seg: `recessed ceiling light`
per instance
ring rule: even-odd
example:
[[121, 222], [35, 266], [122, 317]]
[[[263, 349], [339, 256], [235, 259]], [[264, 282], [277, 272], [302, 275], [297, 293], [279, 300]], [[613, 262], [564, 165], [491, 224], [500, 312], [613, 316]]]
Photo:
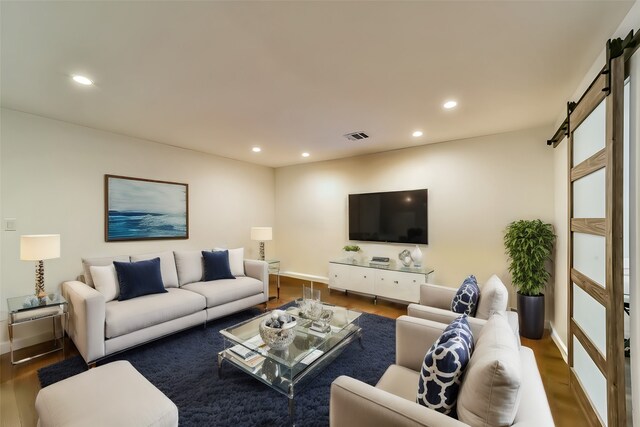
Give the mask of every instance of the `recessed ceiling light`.
[[452, 100], [451, 100], [444, 103], [443, 106], [446, 109], [451, 109], [457, 106], [457, 102]]
[[413, 137], [419, 137], [423, 135], [423, 132], [418, 130], [416, 132], [415, 130], [412, 134]]
[[256, 153], [261, 152], [261, 148], [256, 146], [257, 147], [253, 147], [252, 150], [252, 151]]
[[302, 157], [306, 157], [305, 158], [310, 156], [311, 155], [307, 152], [303, 152], [302, 155]]
[[93, 85], [93, 81], [86, 77], [81, 75], [73, 75], [72, 78], [74, 81], [80, 84], [85, 85]]

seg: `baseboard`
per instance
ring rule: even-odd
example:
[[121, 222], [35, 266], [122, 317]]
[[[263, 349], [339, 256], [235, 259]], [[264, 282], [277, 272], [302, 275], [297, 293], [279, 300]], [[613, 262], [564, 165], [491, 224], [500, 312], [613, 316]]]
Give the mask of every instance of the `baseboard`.
[[280, 274], [282, 276], [290, 277], [298, 279], [328, 284], [329, 278], [327, 277], [307, 274], [290, 271], [281, 271]]
[[550, 329], [551, 331], [551, 337], [554, 342], [558, 348], [566, 364], [567, 362], [568, 365], [568, 350], [566, 346], [561, 339], [558, 334], [554, 327], [551, 325]]
[[[53, 334], [50, 330], [49, 332], [39, 333], [41, 334], [20, 338], [14, 339], [13, 343], [14, 349], [18, 349], [38, 344], [44, 342], [53, 340]], [[11, 346], [9, 341], [4, 341], [0, 343], [0, 354], [4, 354], [10, 352]]]

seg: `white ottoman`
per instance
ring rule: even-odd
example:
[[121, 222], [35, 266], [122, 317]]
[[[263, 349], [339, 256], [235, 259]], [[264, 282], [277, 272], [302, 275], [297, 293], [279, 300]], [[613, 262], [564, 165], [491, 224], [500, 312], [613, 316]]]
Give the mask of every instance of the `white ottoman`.
[[80, 427], [119, 426], [178, 426], [178, 410], [175, 404], [145, 378], [127, 361], [117, 361], [87, 371], [56, 383], [44, 388], [38, 393], [35, 404], [39, 419], [38, 425], [42, 427], [76, 426]]

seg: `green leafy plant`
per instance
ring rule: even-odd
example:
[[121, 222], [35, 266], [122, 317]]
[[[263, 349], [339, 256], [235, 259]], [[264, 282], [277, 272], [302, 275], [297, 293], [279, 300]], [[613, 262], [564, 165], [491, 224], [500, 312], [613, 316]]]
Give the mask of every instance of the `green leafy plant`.
[[508, 269], [512, 277], [512, 284], [520, 294], [535, 296], [540, 295], [544, 289], [550, 275], [545, 266], [546, 261], [550, 259], [555, 239], [552, 224], [545, 223], [539, 220], [521, 220], [513, 222], [507, 226], [504, 238], [504, 243], [510, 262]]
[[359, 246], [355, 245], [347, 245], [343, 247], [343, 250], [347, 252], [359, 252], [361, 248]]

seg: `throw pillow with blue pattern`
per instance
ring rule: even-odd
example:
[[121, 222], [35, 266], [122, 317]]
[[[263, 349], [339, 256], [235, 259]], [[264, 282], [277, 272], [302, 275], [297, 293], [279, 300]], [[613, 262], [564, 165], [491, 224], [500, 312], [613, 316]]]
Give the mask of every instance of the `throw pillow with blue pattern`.
[[480, 290], [474, 275], [470, 275], [465, 279], [460, 287], [455, 294], [451, 304], [451, 310], [456, 313], [465, 314], [474, 317], [475, 315], [480, 294]]
[[[422, 365], [417, 396], [417, 403], [457, 419], [456, 408], [457, 398], [464, 372], [471, 355], [473, 344], [473, 338], [470, 333], [466, 316], [461, 316], [448, 327], [428, 351]], [[470, 337], [471, 345], [467, 342]]]
[[468, 346], [471, 354], [474, 348], [474, 344], [473, 335], [468, 322], [468, 317], [465, 313], [453, 321], [447, 326], [443, 332], [442, 337], [448, 336], [451, 334], [458, 336], [466, 342]]

